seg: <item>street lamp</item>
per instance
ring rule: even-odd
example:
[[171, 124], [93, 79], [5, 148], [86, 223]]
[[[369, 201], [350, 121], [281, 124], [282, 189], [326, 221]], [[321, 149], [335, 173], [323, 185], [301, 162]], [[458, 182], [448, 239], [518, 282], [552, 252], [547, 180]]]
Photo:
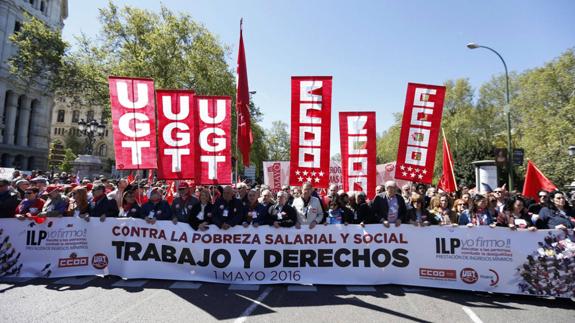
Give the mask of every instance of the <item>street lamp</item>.
[[506, 82], [506, 105], [504, 111], [506, 115], [507, 123], [507, 146], [508, 154], [507, 158], [508, 166], [508, 190], [512, 192], [514, 188], [513, 181], [513, 172], [514, 174], [513, 166], [511, 134], [510, 104], [509, 78], [507, 66], [502, 56], [496, 51], [492, 48], [474, 43], [470, 43], [466, 45], [470, 49], [483, 48], [489, 50], [494, 53], [499, 57], [503, 64], [505, 70]]
[[105, 124], [100, 124], [95, 120], [83, 121], [85, 120], [81, 119], [78, 126], [79, 131], [82, 135], [86, 136], [85, 145], [85, 155], [93, 155], [93, 147], [97, 137], [102, 139], [104, 136], [105, 128]]

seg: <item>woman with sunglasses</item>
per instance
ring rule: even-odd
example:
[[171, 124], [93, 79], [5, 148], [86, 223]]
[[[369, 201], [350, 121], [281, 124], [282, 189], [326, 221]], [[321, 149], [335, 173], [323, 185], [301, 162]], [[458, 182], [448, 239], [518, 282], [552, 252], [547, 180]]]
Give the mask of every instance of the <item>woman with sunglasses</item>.
[[33, 217], [38, 216], [41, 212], [43, 208], [45, 201], [39, 197], [39, 188], [33, 187], [25, 190], [24, 194], [25, 198], [17, 207], [15, 217], [20, 220], [29, 219]]
[[566, 195], [561, 191], [556, 190], [549, 194], [549, 201], [546, 206], [542, 208], [538, 216], [534, 216], [533, 218], [536, 222], [538, 228], [549, 229], [573, 229], [575, 226], [575, 212], [569, 205], [566, 200]]
[[462, 199], [458, 199], [454, 202], [452, 210], [454, 213], [454, 217], [456, 221], [454, 222], [455, 224], [459, 223], [459, 220], [462, 214], [465, 210], [467, 206], [466, 202]]

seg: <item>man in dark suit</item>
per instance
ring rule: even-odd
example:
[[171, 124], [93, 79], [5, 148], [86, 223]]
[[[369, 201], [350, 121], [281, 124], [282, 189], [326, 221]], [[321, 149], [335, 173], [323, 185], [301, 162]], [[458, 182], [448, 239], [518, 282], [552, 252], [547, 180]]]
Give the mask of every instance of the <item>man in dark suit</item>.
[[[98, 184], [93, 187], [92, 191], [93, 199], [90, 206], [90, 217], [100, 217], [100, 221], [105, 221], [106, 217], [117, 217], [119, 210], [116, 201], [108, 199], [105, 193], [105, 186], [102, 184]], [[89, 220], [89, 218], [86, 219]]]
[[18, 193], [10, 189], [10, 182], [5, 179], [0, 179], [0, 218], [10, 218], [14, 217], [16, 209], [20, 201]]
[[395, 223], [397, 227], [403, 222], [407, 222], [407, 211], [405, 202], [402, 196], [397, 193], [397, 185], [395, 181], [389, 181], [385, 183], [385, 192], [377, 195], [373, 201], [371, 206], [372, 208], [372, 218], [370, 223], [383, 223], [385, 227], [389, 227], [389, 223]]
[[277, 204], [273, 205], [269, 210], [267, 216], [268, 218], [266, 222], [276, 228], [283, 227], [291, 227], [296, 226], [297, 222], [297, 214], [295, 209], [287, 203], [288, 199], [288, 194], [282, 190], [277, 193]]
[[218, 198], [214, 204], [213, 217], [212, 222], [220, 228], [226, 230], [243, 222], [245, 215], [245, 211], [241, 201], [234, 196], [234, 192], [231, 186], [225, 186], [223, 190], [222, 197]]

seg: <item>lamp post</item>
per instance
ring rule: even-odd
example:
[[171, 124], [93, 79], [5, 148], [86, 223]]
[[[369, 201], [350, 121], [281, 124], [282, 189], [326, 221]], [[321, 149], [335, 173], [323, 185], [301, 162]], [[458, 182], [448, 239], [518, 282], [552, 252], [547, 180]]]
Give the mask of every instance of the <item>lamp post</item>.
[[504, 107], [504, 111], [506, 115], [507, 127], [507, 147], [508, 153], [507, 157], [508, 169], [508, 190], [513, 192], [514, 186], [513, 180], [514, 174], [513, 165], [511, 133], [510, 105], [509, 79], [507, 66], [502, 56], [496, 51], [492, 48], [474, 43], [470, 43], [466, 45], [470, 49], [483, 48], [489, 50], [497, 55], [500, 59], [503, 64], [505, 70], [506, 84], [506, 106]]
[[[568, 153], [571, 158], [575, 158], [575, 145], [572, 145], [568, 147]], [[575, 180], [567, 187], [573, 190], [575, 190]]]
[[78, 129], [82, 135], [86, 136], [85, 145], [85, 149], [84, 153], [87, 155], [92, 155], [95, 142], [97, 138], [103, 138], [105, 130], [105, 125], [99, 123], [95, 120], [84, 121], [82, 118], [79, 123]]

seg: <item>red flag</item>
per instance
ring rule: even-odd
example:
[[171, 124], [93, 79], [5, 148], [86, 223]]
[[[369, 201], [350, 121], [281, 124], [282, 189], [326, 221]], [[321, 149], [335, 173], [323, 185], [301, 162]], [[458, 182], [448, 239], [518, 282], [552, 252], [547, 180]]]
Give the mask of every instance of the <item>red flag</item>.
[[149, 171], [148, 181], [148, 185], [150, 185], [151, 186], [153, 182], [154, 175], [154, 171], [155, 170], [151, 169]]
[[442, 115], [445, 92], [445, 87], [432, 85], [409, 83], [408, 87], [398, 150], [395, 178], [412, 181], [431, 184], [433, 178], [433, 174], [437, 144]]
[[152, 79], [126, 78], [109, 76], [109, 86], [113, 126], [116, 168], [120, 170], [157, 168], [156, 143], [156, 134], [154, 90], [154, 84]]
[[316, 188], [327, 188], [330, 183], [330, 155], [331, 104], [332, 90], [332, 76], [306, 76], [304, 77], [292, 77], [291, 139], [290, 185], [301, 185], [305, 182], [311, 182]]
[[171, 205], [172, 205], [174, 198], [174, 191], [175, 181], [168, 181], [168, 187], [166, 197], [166, 201]]
[[340, 112], [339, 116], [340, 130], [341, 156], [343, 187], [344, 191], [361, 191], [366, 192], [368, 198], [373, 198], [375, 194], [376, 180], [376, 112]]
[[194, 92], [189, 90], [156, 90], [157, 114], [157, 129], [159, 134], [158, 139], [158, 170], [157, 177], [160, 179], [189, 179], [194, 178], [195, 174], [194, 160], [197, 159], [195, 155], [195, 150], [197, 138], [196, 124], [197, 116], [194, 106]]
[[538, 196], [538, 191], [541, 190], [552, 191], [558, 188], [548, 179], [544, 175], [530, 160], [528, 163], [523, 190], [523, 195], [537, 200]]
[[242, 21], [240, 21], [240, 35], [237, 72], [238, 79], [237, 88], [236, 110], [237, 114], [237, 145], [243, 156], [243, 163], [245, 166], [249, 166], [249, 161], [251, 146], [253, 142], [252, 132], [251, 131], [249, 106], [250, 102], [247, 71], [245, 55], [242, 32]]
[[131, 171], [127, 178], [127, 180], [129, 184], [133, 183], [135, 179], [133, 175], [132, 171]]
[[438, 188], [442, 189], [444, 191], [449, 193], [457, 191], [457, 186], [455, 176], [454, 174], [453, 159], [444, 133], [443, 132], [443, 173], [441, 178], [438, 184]]

